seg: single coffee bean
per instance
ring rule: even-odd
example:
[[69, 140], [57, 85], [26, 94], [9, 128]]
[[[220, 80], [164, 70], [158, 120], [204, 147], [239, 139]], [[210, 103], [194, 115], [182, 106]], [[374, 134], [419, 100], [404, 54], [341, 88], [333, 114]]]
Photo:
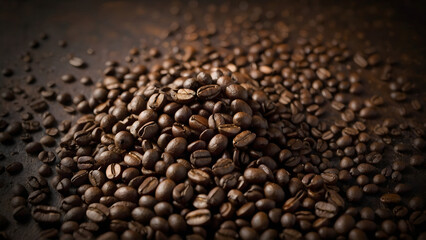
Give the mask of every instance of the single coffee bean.
[[226, 196], [225, 192], [222, 188], [218, 187], [214, 187], [209, 193], [207, 199], [208, 204], [211, 206], [217, 206], [221, 204], [224, 200]]
[[10, 163], [10, 164], [6, 166], [6, 171], [11, 175], [15, 175], [19, 173], [23, 170], [23, 164], [19, 162], [14, 162]]
[[167, 145], [164, 151], [171, 154], [174, 157], [178, 157], [182, 155], [186, 149], [187, 145], [187, 141], [185, 138], [179, 137], [175, 137], [177, 138], [172, 139]]
[[334, 225], [334, 229], [335, 229], [337, 233], [341, 234], [349, 232], [355, 225], [355, 221], [353, 217], [352, 216], [347, 214], [343, 214], [337, 219]]
[[186, 214], [185, 218], [188, 225], [193, 226], [200, 226], [207, 223], [210, 219], [211, 218], [211, 214], [209, 210], [207, 209], [199, 209], [190, 212], [187, 214]]
[[204, 185], [208, 185], [210, 182], [211, 181], [210, 176], [209, 174], [199, 169], [192, 169], [188, 171], [188, 178], [193, 182], [197, 184]]
[[255, 139], [256, 138], [256, 134], [247, 130], [238, 134], [233, 140], [233, 145], [238, 148], [242, 148], [247, 146], [251, 144]]
[[26, 205], [27, 202], [25, 198], [21, 196], [16, 196], [12, 198], [11, 197], [10, 203], [13, 208], [15, 208], [19, 206]]
[[175, 182], [180, 182], [184, 180], [187, 174], [187, 170], [184, 165], [183, 165], [179, 163], [173, 163], [167, 168], [166, 173], [166, 177], [169, 178]]
[[35, 206], [33, 210], [32, 211], [32, 215], [34, 219], [38, 222], [43, 223], [50, 223], [50, 224], [59, 222], [61, 217], [61, 215], [60, 211], [56, 207], [43, 205], [38, 205], [40, 206]]
[[191, 163], [197, 167], [201, 167], [206, 166], [210, 164], [212, 159], [211, 156], [210, 152], [206, 150], [198, 150], [196, 151], [195, 151], [191, 154], [190, 159]]
[[30, 209], [26, 206], [22, 205], [13, 210], [12, 215], [15, 220], [19, 222], [24, 222], [28, 221], [31, 215]]
[[258, 168], [247, 168], [244, 172], [244, 177], [249, 183], [260, 184], [265, 182], [267, 177], [266, 173], [262, 170]]
[[221, 90], [220, 86], [215, 84], [211, 84], [213, 85], [207, 85], [200, 87], [197, 91], [197, 97], [203, 100], [210, 100], [215, 98], [220, 94]]
[[108, 179], [118, 179], [121, 175], [122, 173], [122, 169], [120, 165], [116, 163], [109, 164], [106, 170], [106, 174], [105, 174]]
[[28, 143], [25, 147], [25, 150], [27, 153], [32, 155], [39, 154], [43, 149], [42, 145], [38, 142], [32, 142]]
[[86, 213], [87, 218], [95, 222], [102, 222], [106, 220], [109, 216], [109, 209], [105, 205], [98, 203], [93, 203], [88, 206]]
[[221, 158], [213, 165], [212, 170], [215, 175], [222, 176], [230, 173], [234, 170], [235, 166], [231, 158]]
[[83, 219], [86, 214], [85, 212], [86, 212], [85, 208], [77, 206], [78, 207], [74, 207], [68, 210], [63, 217], [63, 221], [79, 221]]
[[190, 89], [184, 88], [180, 89], [179, 89], [175, 95], [174, 98], [177, 103], [186, 104], [193, 102], [196, 96], [196, 92]]
[[228, 144], [228, 139], [225, 135], [219, 134], [217, 134], [210, 140], [208, 146], [208, 150], [212, 155], [216, 156], [220, 154], [224, 151]]
[[380, 201], [383, 203], [399, 203], [401, 200], [401, 196], [397, 194], [393, 193], [385, 193], [387, 194], [383, 194], [380, 198]]
[[170, 201], [172, 198], [172, 194], [174, 186], [175, 188], [175, 183], [170, 179], [165, 179], [159, 183], [155, 191], [155, 196], [156, 200], [161, 201]]
[[317, 202], [315, 205], [315, 214], [319, 217], [328, 218], [332, 218], [335, 216], [336, 216], [338, 210], [336, 206], [330, 203], [324, 202]]
[[124, 201], [137, 202], [138, 200], [138, 193], [136, 189], [126, 186], [122, 186], [124, 187], [120, 187], [115, 191], [114, 196], [118, 199]]
[[114, 139], [115, 143], [115, 145], [121, 149], [128, 149], [131, 147], [133, 147], [133, 143], [134, 141], [133, 136], [130, 132], [124, 131], [120, 131], [120, 132], [116, 134]]

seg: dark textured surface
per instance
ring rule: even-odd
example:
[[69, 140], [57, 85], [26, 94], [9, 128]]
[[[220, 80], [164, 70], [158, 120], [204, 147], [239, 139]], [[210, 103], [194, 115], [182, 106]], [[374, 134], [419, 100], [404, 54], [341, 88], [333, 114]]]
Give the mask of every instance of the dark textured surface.
[[[18, 98], [10, 103], [0, 99], [0, 111], [8, 111], [9, 115], [5, 118], [9, 123], [21, 118], [15, 110], [16, 106], [24, 106], [24, 112], [32, 110], [27, 106], [33, 96], [38, 96], [37, 88], [51, 82], [56, 82], [56, 92], [82, 93], [88, 95], [91, 87], [84, 87], [78, 80], [84, 76], [89, 76], [96, 82], [101, 76], [101, 70], [106, 60], [117, 60], [123, 62], [131, 47], [156, 46], [160, 47], [166, 29], [176, 18], [169, 13], [168, 3], [151, 3], [108, 1], [101, 2], [89, 1], [0, 1], [0, 68], [9, 67], [16, 73], [10, 78], [0, 77], [0, 89], [21, 86], [29, 96], [27, 100]], [[340, 34], [342, 38], [354, 51], [363, 49], [370, 45], [376, 47], [384, 58], [389, 57], [398, 63], [394, 69], [395, 76], [404, 76], [417, 85], [416, 90], [411, 93], [405, 105], [409, 106], [409, 100], [418, 99], [424, 106], [426, 97], [424, 91], [426, 84], [425, 77], [426, 71], [425, 64], [426, 48], [424, 7], [420, 4], [412, 2], [389, 1], [379, 1], [371, 5], [366, 2], [330, 4], [313, 1], [305, 1], [285, 4], [280, 1], [265, 4], [265, 8], [278, 9], [294, 34], [305, 28], [308, 34], [312, 26], [313, 19], [322, 19], [323, 33], [325, 39]], [[12, 210], [9, 205], [11, 185], [15, 182], [25, 183], [28, 176], [37, 174], [37, 169], [41, 164], [37, 158], [27, 156], [24, 150], [24, 143], [15, 137], [16, 144], [9, 146], [0, 145], [0, 152], [6, 156], [5, 160], [0, 161], [0, 165], [6, 166], [13, 161], [24, 162], [24, 170], [18, 176], [10, 176], [7, 172], [0, 175], [0, 211], [11, 223], [6, 233], [14, 239], [32, 239], [39, 230], [38, 226], [32, 221], [21, 225], [16, 224], [11, 215]], [[405, 121], [394, 112], [396, 104], [389, 99], [389, 90], [386, 83], [377, 79], [381, 71], [361, 73], [368, 87], [366, 95], [371, 94], [382, 95], [390, 106], [380, 110], [387, 116], [395, 116], [399, 122], [406, 121], [424, 124], [425, 112], [413, 112]], [[404, 181], [414, 183], [414, 192], [425, 197], [425, 172], [423, 168], [415, 169], [411, 168], [404, 173]], [[32, 69], [31, 73], [38, 79], [34, 85], [26, 85], [23, 77], [29, 74], [24, 71], [24, 63], [19, 57], [28, 50], [33, 57], [33, 62], [29, 64]], [[78, 117], [66, 114], [58, 103], [49, 101], [49, 109], [59, 120], [68, 119], [74, 120]], [[208, 5], [200, 1], [197, 7], [187, 4], [182, 4], [182, 11], [191, 11], [194, 15], [194, 19], [200, 19]], [[68, 64], [69, 56], [81, 57], [89, 64], [87, 69], [77, 69]], [[71, 84], [64, 84], [59, 78], [66, 73], [74, 74], [78, 81]], [[406, 159], [407, 156], [387, 153], [386, 161], [398, 158]], [[30, 49], [29, 44], [31, 40], [38, 40], [41, 45], [36, 49]], [[57, 41], [63, 39], [69, 44], [64, 48], [59, 47]], [[49, 39], [41, 41], [39, 35], [43, 32], [48, 33]], [[85, 51], [89, 48], [95, 49], [95, 55], [88, 55]], [[407, 135], [400, 140], [410, 142], [412, 135]], [[58, 194], [53, 192], [52, 203], [57, 202]], [[37, 140], [43, 135], [41, 131], [32, 136]], [[232, 1], [231, 7], [239, 8], [240, 4]], [[34, 114], [35, 118], [40, 120], [40, 114]], [[251, 3], [248, 7], [254, 7], [257, 3]], [[329, 116], [326, 121], [333, 121]], [[372, 205], [378, 204], [373, 200]]]

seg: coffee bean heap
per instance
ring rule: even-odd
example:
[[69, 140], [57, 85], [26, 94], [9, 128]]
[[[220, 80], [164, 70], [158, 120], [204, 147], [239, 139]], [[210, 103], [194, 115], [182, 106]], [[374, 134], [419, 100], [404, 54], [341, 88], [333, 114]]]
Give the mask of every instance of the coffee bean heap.
[[[15, 185], [13, 201], [15, 220], [23, 221], [30, 215], [45, 229], [41, 235], [46, 238], [59, 236], [63, 239], [334, 239], [412, 239], [425, 237], [426, 214], [422, 197], [403, 197], [412, 187], [402, 181], [402, 172], [410, 165], [402, 160], [395, 160], [390, 165], [385, 163], [385, 150], [391, 145], [396, 153], [411, 152], [413, 147], [418, 154], [413, 154], [409, 163], [413, 166], [424, 166], [424, 159], [421, 153], [425, 146], [422, 129], [412, 127], [415, 137], [412, 145], [391, 141], [410, 127], [389, 117], [376, 126], [371, 122], [380, 118], [380, 111], [385, 101], [381, 96], [365, 96], [361, 74], [349, 67], [371, 69], [381, 65], [380, 54], [370, 49], [362, 53], [354, 53], [343, 43], [336, 40], [329, 42], [322, 37], [308, 38], [302, 34], [292, 44], [287, 27], [281, 22], [272, 27], [258, 21], [264, 17], [266, 22], [274, 17], [269, 11], [248, 19], [240, 38], [231, 43], [221, 39], [219, 48], [209, 41], [215, 36], [226, 39], [227, 34], [211, 26], [196, 33], [195, 27], [185, 29], [185, 39], [192, 41], [202, 37], [201, 46], [185, 46], [163, 56], [156, 47], [147, 51], [150, 58], [162, 58], [150, 67], [140, 64], [125, 66], [108, 60], [102, 81], [98, 82], [87, 101], [83, 95], [57, 94], [45, 90], [42, 94], [45, 99], [55, 98], [70, 115], [77, 111], [84, 114], [75, 124], [65, 120], [55, 129], [56, 119], [46, 112], [47, 104], [44, 100], [32, 102], [31, 109], [42, 114], [46, 135], [36, 142], [29, 136], [25, 151], [43, 162], [39, 170], [40, 177], [29, 177], [28, 184], [33, 190], [29, 195], [23, 185]], [[59, 208], [45, 204], [50, 192], [45, 178], [53, 174], [50, 165], [55, 161], [59, 159], [51, 185], [64, 197]], [[406, 80], [399, 80], [393, 85], [391, 99], [402, 102], [406, 97], [402, 86], [408, 88]], [[12, 175], [22, 171], [23, 164], [15, 162], [5, 168]], [[37, 131], [41, 127], [25, 116], [24, 129]], [[43, 150], [54, 145], [59, 132], [64, 133], [56, 152]], [[86, 67], [84, 60], [74, 57], [69, 62], [73, 67]], [[383, 81], [389, 81], [391, 63], [385, 63]], [[73, 83], [76, 77], [66, 73], [61, 79], [65, 83]], [[0, 138], [2, 143], [11, 140], [10, 131], [5, 131]], [[381, 205], [376, 209], [363, 203], [366, 199]], [[420, 101], [413, 100], [411, 104], [416, 111], [421, 109]], [[168, 36], [177, 34], [179, 27], [173, 26]], [[140, 55], [139, 50], [135, 48], [128, 53], [133, 56]], [[83, 77], [81, 83], [91, 84], [91, 78]], [[2, 98], [11, 99], [13, 95], [4, 93]]]

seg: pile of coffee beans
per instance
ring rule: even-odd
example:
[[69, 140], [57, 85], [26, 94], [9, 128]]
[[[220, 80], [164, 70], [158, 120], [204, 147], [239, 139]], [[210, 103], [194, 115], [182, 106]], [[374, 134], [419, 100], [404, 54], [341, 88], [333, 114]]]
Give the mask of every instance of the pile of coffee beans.
[[[426, 145], [423, 128], [388, 118], [382, 119], [380, 114], [385, 103], [383, 96], [366, 94], [368, 86], [357, 69], [383, 69], [383, 81], [390, 81], [392, 100], [404, 101], [411, 84], [405, 79], [390, 79], [392, 65], [372, 49], [354, 53], [341, 40], [325, 41], [322, 36], [308, 38], [303, 35], [290, 37], [289, 28], [281, 20], [272, 25], [275, 15], [270, 12], [257, 11], [256, 15], [243, 19], [240, 39], [228, 39], [232, 25], [219, 30], [212, 22], [206, 29], [196, 29], [195, 25], [186, 26], [183, 37], [200, 45], [175, 46], [170, 52], [162, 52], [156, 48], [148, 49], [146, 57], [158, 60], [149, 66], [142, 63], [121, 65], [115, 61], [108, 61], [101, 80], [94, 85], [91, 96], [73, 95], [42, 90], [42, 97], [56, 99], [70, 115], [78, 112], [83, 114], [74, 124], [65, 119], [56, 129], [56, 118], [48, 112], [47, 102], [43, 100], [33, 102], [30, 107], [37, 113], [43, 113], [42, 122], [46, 135], [36, 142], [29, 136], [20, 137], [26, 144], [25, 151], [41, 160], [39, 175], [28, 178], [32, 193], [19, 183], [13, 190], [13, 218], [22, 223], [31, 215], [43, 229], [41, 237], [67, 239], [371, 239], [425, 239], [426, 214], [422, 197], [408, 195], [412, 187], [403, 181], [403, 171], [411, 167], [424, 166], [423, 152]], [[54, 174], [51, 185], [62, 197], [60, 207], [50, 206], [46, 202], [51, 193], [45, 178]], [[22, 126], [10, 124], [0, 135], [0, 143], [9, 144]], [[22, 128], [28, 132], [37, 131], [42, 127], [28, 114], [23, 116]], [[388, 162], [386, 153], [389, 149], [397, 153], [411, 154], [409, 161], [397, 159]], [[10, 175], [18, 174], [24, 166], [18, 162], [13, 162], [5, 168]], [[74, 57], [68, 61], [74, 68], [86, 67], [84, 60]], [[77, 78], [66, 73], [60, 79], [65, 83], [73, 83]], [[173, 24], [167, 37], [172, 39], [181, 30]], [[395, 140], [404, 133], [411, 137], [410, 144]], [[422, 107], [417, 99], [411, 102], [413, 110], [420, 111]], [[131, 49], [128, 61], [140, 54], [138, 49]], [[60, 132], [62, 137], [56, 150], [44, 150], [55, 145]], [[4, 92], [3, 99], [13, 99], [14, 92]], [[84, 76], [80, 82], [90, 85], [93, 79]], [[215, 38], [220, 44], [212, 44]], [[53, 172], [50, 164], [56, 164]]]

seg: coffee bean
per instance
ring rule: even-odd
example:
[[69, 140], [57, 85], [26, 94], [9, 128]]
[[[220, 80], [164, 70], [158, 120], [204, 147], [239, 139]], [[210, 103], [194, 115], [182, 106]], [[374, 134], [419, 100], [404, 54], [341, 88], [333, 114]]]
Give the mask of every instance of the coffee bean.
[[12, 215], [15, 220], [21, 223], [21, 222], [25, 222], [29, 220], [29, 218], [31, 215], [30, 209], [26, 206], [22, 205], [13, 210]]
[[198, 115], [192, 115], [189, 119], [189, 126], [193, 129], [201, 132], [207, 129], [208, 127], [208, 123], [207, 119], [202, 116]]
[[210, 182], [210, 175], [207, 173], [199, 169], [190, 169], [192, 170], [188, 171], [188, 178], [195, 183], [198, 184], [204, 185], [208, 185]]
[[353, 217], [349, 215], [345, 214], [344, 214], [337, 218], [337, 219], [334, 225], [334, 229], [335, 229], [337, 233], [341, 234], [349, 232], [355, 225], [355, 221]]
[[32, 192], [31, 192], [28, 197], [28, 202], [32, 204], [32, 205], [36, 205], [41, 203], [46, 200], [47, 196], [47, 194], [43, 191], [45, 190], [36, 190]]
[[217, 135], [213, 136], [209, 142], [208, 146], [208, 150], [212, 155], [216, 156], [220, 154], [224, 151], [227, 146], [228, 142], [228, 138], [225, 136], [221, 134], [215, 134]]
[[10, 203], [13, 208], [20, 207], [18, 206], [26, 205], [27, 202], [25, 198], [21, 196], [13, 196], [15, 197], [11, 198]]
[[219, 133], [228, 137], [233, 137], [238, 134], [241, 130], [242, 129], [238, 126], [234, 124], [223, 124], [218, 127], [218, 129]]
[[253, 217], [251, 220], [251, 224], [254, 229], [258, 231], [262, 231], [266, 229], [267, 228], [269, 224], [269, 220], [267, 214], [263, 212], [257, 212]]
[[184, 180], [187, 174], [187, 170], [182, 164], [178, 163], [173, 163], [167, 168], [166, 173], [166, 177], [169, 178], [175, 182], [180, 182]]
[[32, 142], [28, 143], [25, 147], [25, 151], [29, 154], [33, 155], [37, 154], [43, 150], [43, 149], [42, 145], [38, 142]]
[[85, 208], [81, 207], [74, 207], [70, 209], [64, 214], [63, 221], [79, 221], [83, 219], [86, 214], [85, 212], [86, 212]]
[[154, 177], [149, 177], [145, 179], [138, 188], [138, 190], [137, 190], [140, 195], [144, 195], [153, 193], [156, 189], [159, 183], [158, 179]]
[[212, 170], [215, 175], [222, 176], [231, 173], [235, 168], [235, 166], [232, 160], [233, 159], [225, 158], [221, 158], [216, 161], [216, 163], [212, 166]]
[[385, 193], [387, 194], [383, 194], [380, 198], [380, 201], [383, 203], [399, 203], [401, 200], [401, 196], [397, 194], [393, 193]]
[[10, 164], [6, 166], [6, 171], [11, 175], [15, 175], [19, 173], [23, 170], [23, 164], [19, 162], [14, 162], [10, 163]]
[[109, 165], [108, 166], [106, 170], [106, 177], [109, 179], [118, 179], [121, 175], [122, 172], [121, 167], [119, 164], [113, 163]]
[[266, 173], [262, 170], [258, 168], [247, 168], [244, 172], [244, 177], [248, 182], [256, 184], [260, 184], [265, 182], [267, 177]]
[[87, 218], [95, 222], [102, 222], [106, 220], [108, 218], [109, 214], [109, 209], [105, 205], [98, 203], [93, 203], [88, 206], [86, 213]]
[[172, 193], [174, 186], [175, 188], [175, 184], [172, 180], [168, 179], [165, 179], [159, 183], [155, 191], [155, 196], [156, 200], [161, 201], [170, 201], [172, 198]]
[[180, 137], [176, 137], [169, 142], [164, 150], [166, 152], [171, 154], [172, 156], [177, 157], [178, 157], [183, 154], [186, 149], [187, 145], [187, 140], [184, 138]]
[[328, 218], [332, 218], [336, 216], [337, 212], [337, 207], [334, 205], [330, 203], [324, 202], [317, 202], [315, 205], [315, 214], [319, 217]]
[[115, 191], [114, 196], [120, 200], [124, 201], [137, 202], [138, 198], [138, 191], [133, 188], [125, 186], [119, 188]]
[[[115, 144], [118, 147], [122, 149], [128, 149], [133, 146], [134, 139], [133, 138], [132, 134], [129, 133], [131, 132], [124, 131], [120, 131], [120, 132], [116, 134], [114, 138]], [[146, 136], [146, 133], [145, 134]]]
[[56, 207], [43, 205], [38, 205], [40, 206], [35, 206], [33, 210], [32, 211], [32, 215], [34, 219], [38, 222], [43, 223], [50, 223], [48, 224], [56, 223], [60, 221], [61, 215], [60, 211]]
[[241, 148], [245, 147], [249, 145], [255, 140], [256, 136], [257, 135], [247, 130], [238, 134], [233, 140], [233, 145], [236, 147]]
[[206, 150], [196, 150], [191, 154], [190, 159], [191, 163], [197, 167], [201, 167], [206, 166], [210, 164], [212, 159], [211, 156], [210, 152]]
[[175, 101], [178, 103], [185, 104], [192, 103], [196, 96], [196, 92], [190, 89], [184, 88], [178, 90], [175, 96]]
[[209, 193], [207, 199], [208, 204], [211, 206], [217, 206], [221, 204], [224, 200], [226, 196], [225, 192], [222, 188], [218, 187], [214, 187]]
[[85, 66], [86, 64], [82, 59], [77, 57], [74, 57], [69, 60], [69, 64], [77, 68], [81, 68]]
[[210, 100], [215, 98], [221, 93], [221, 89], [219, 85], [213, 84], [211, 85], [207, 85], [200, 87], [197, 91], [197, 97], [203, 100]]
[[75, 81], [75, 77], [73, 75], [69, 74], [66, 74], [61, 76], [61, 80], [66, 83], [70, 83], [74, 81]]
[[362, 195], [362, 190], [357, 186], [352, 186], [347, 190], [346, 194], [349, 201], [353, 202], [360, 201], [362, 199], [363, 193]]
[[191, 184], [185, 183], [181, 183], [175, 186], [172, 193], [172, 195], [174, 200], [179, 203], [184, 204], [189, 202], [192, 198], [194, 194], [194, 190]]
[[200, 226], [207, 223], [210, 219], [211, 218], [211, 214], [209, 210], [207, 209], [200, 209], [189, 212], [185, 217], [187, 225], [194, 226]]

